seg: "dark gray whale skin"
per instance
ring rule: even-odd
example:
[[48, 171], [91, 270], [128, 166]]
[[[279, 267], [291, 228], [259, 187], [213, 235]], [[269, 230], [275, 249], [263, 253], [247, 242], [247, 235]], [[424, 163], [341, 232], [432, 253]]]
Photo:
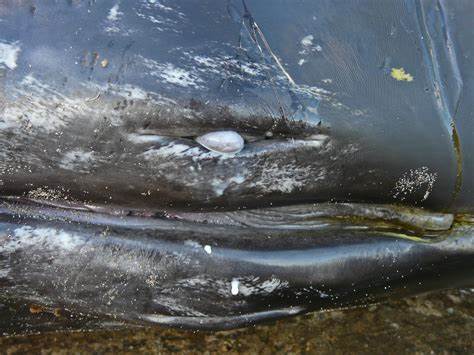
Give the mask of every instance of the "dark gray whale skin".
[[[159, 324], [200, 329], [226, 329], [305, 312], [367, 304], [442, 288], [471, 286], [474, 267], [474, 119], [472, 15], [474, 8], [472, 1], [297, 1], [282, 0], [218, 1], [6, 1], [0, 3], [0, 299], [3, 304], [30, 305], [48, 312], [56, 309], [94, 319], [94, 326]], [[245, 138], [245, 148], [234, 156], [210, 152], [195, 141], [199, 135], [218, 130], [233, 130]], [[0, 324], [4, 333], [55, 327], [49, 323], [36, 328], [36, 311], [20, 325], [13, 311]]]

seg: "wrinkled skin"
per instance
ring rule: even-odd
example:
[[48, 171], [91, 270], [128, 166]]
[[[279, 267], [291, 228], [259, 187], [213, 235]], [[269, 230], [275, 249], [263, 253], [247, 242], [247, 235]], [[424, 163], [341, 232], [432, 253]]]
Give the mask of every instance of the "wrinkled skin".
[[[474, 7], [469, 1], [406, 1], [353, 3], [345, 1], [212, 1], [90, 1], [11, 1], [0, 3], [0, 173], [2, 204], [0, 244], [0, 296], [7, 304], [39, 304], [42, 309], [65, 309], [73, 314], [88, 314], [104, 326], [110, 317], [133, 324], [157, 323], [196, 328], [227, 328], [308, 311], [370, 303], [390, 297], [471, 284], [474, 265], [473, 135], [472, 18]], [[210, 151], [198, 143], [200, 135], [223, 130], [236, 132], [246, 140], [242, 151], [231, 155]]]

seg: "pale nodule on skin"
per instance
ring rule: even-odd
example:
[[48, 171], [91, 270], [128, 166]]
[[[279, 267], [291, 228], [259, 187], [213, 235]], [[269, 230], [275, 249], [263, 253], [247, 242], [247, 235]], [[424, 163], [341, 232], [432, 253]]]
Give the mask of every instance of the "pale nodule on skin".
[[223, 154], [237, 154], [243, 149], [244, 145], [244, 141], [242, 137], [237, 133], [233, 131], [214, 131], [216, 132], [211, 132], [196, 138], [197, 142], [207, 149], [211, 151]]

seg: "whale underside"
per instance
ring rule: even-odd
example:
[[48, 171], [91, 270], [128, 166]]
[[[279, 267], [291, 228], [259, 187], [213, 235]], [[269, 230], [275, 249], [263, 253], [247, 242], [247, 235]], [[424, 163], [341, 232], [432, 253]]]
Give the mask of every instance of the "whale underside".
[[470, 1], [371, 1], [355, 2], [327, 0], [163, 1], [5, 1], [0, 4], [0, 308], [2, 333], [62, 328], [87, 328], [159, 324], [197, 329], [228, 329], [307, 312], [372, 304], [383, 300], [446, 288], [472, 286], [474, 266], [474, 123], [473, 30], [474, 3]]

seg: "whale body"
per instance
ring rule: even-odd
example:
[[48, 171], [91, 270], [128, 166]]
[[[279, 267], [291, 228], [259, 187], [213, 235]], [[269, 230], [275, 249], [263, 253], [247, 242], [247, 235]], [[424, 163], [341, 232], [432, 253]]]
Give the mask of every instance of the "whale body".
[[[200, 329], [227, 329], [312, 311], [370, 304], [392, 298], [446, 288], [472, 286], [474, 266], [474, 102], [472, 1], [365, 1], [361, 3], [327, 0], [165, 1], [5, 1], [0, 3], [0, 298], [3, 332], [70, 327], [159, 324]], [[55, 315], [53, 321], [44, 322], [43, 313]], [[64, 314], [70, 314], [74, 322], [65, 323]]]

